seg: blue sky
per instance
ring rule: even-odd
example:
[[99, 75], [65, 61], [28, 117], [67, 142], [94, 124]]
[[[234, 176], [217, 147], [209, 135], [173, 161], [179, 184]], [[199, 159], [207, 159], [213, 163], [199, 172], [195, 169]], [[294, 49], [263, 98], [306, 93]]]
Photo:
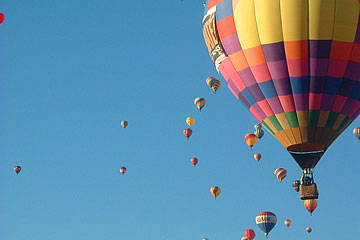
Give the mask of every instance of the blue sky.
[[[359, 142], [352, 136], [352, 129], [360, 124], [358, 119], [336, 140], [321, 160], [315, 172], [320, 194], [319, 205], [311, 218], [290, 184], [301, 175], [300, 169], [283, 147], [267, 132], [251, 152], [244, 141], [245, 134], [252, 132], [255, 119], [236, 99], [227, 88], [224, 80], [216, 71], [209, 57], [202, 35], [203, 1], [159, 0], [155, 1], [43, 0], [3, 0], [0, 11], [6, 14], [6, 20], [0, 27], [0, 69], [1, 79], [0, 100], [0, 213], [0, 240], [54, 240], [71, 239], [84, 240], [107, 239], [136, 240], [200, 239], [207, 237], [211, 240], [240, 239], [247, 228], [255, 229], [258, 239], [264, 239], [263, 234], [255, 223], [255, 216], [262, 211], [273, 211], [278, 217], [278, 224], [270, 234], [270, 239], [352, 239], [360, 234], [358, 217], [360, 196], [357, 188], [359, 164], [358, 157]], [[209, 76], [219, 77], [223, 85], [216, 95], [211, 91], [204, 80]], [[189, 116], [196, 118], [192, 137], [187, 141], [182, 132], [186, 126], [185, 119]], [[272, 172], [280, 166], [288, 170], [288, 177], [281, 184]], [[200, 114], [192, 102], [197, 96], [206, 98], [207, 104]], [[208, 190], [215, 185], [222, 187], [222, 194], [215, 201]], [[21, 165], [23, 170], [17, 177], [12, 169], [14, 165]], [[258, 151], [264, 156], [258, 164], [252, 157]], [[197, 157], [200, 163], [194, 168], [190, 162], [190, 157]], [[124, 130], [120, 125], [121, 120], [128, 120], [129, 126]], [[123, 177], [119, 172], [121, 165], [129, 169]], [[288, 229], [283, 222], [288, 218], [294, 222]], [[304, 229], [310, 225], [314, 231], [309, 235]]]

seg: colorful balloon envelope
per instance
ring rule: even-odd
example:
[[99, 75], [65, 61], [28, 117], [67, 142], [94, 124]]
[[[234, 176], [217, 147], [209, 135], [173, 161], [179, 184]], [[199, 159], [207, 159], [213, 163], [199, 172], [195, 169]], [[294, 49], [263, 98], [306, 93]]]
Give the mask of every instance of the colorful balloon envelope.
[[195, 99], [194, 102], [194, 103], [199, 110], [201, 111], [201, 109], [205, 106], [206, 102], [207, 101], [203, 98], [199, 97]]
[[300, 182], [301, 181], [297, 180], [293, 182], [292, 185], [293, 189], [297, 192], [299, 192], [300, 188]]
[[307, 199], [309, 200], [305, 200], [304, 203], [305, 208], [309, 211], [310, 215], [312, 215], [313, 211], [317, 208], [317, 204], [318, 205], [316, 200], [314, 199]]
[[191, 158], [191, 162], [194, 167], [197, 165], [198, 161], [198, 159], [194, 157], [195, 158]]
[[286, 169], [282, 168], [277, 168], [274, 172], [274, 173], [276, 176], [280, 181], [281, 183], [286, 176], [287, 176], [287, 172]]
[[288, 219], [286, 220], [285, 221], [285, 225], [288, 227], [291, 225], [292, 221]]
[[186, 122], [190, 128], [192, 127], [195, 122], [195, 119], [191, 117], [187, 117], [189, 118], [186, 118]]
[[277, 218], [275, 214], [271, 212], [260, 212], [256, 217], [256, 223], [260, 229], [264, 232], [266, 237], [268, 236], [269, 232], [273, 229], [277, 222]]
[[256, 144], [257, 140], [257, 138], [255, 134], [248, 134], [245, 136], [245, 140], [249, 147], [252, 149], [252, 147]]
[[302, 169], [313, 169], [330, 145], [360, 114], [360, 52], [357, 47], [360, 42], [359, 18], [360, 6], [358, 1], [331, 1], [327, 0], [307, 1], [265, 1], [245, 1], [233, 0], [223, 1], [209, 0], [203, 20], [203, 33], [210, 56], [217, 70], [221, 72], [229, 88], [236, 98], [242, 101], [249, 111], [287, 150]]
[[128, 126], [128, 122], [126, 121], [122, 121], [121, 124], [123, 128], [126, 128]]
[[212, 77], [210, 77], [206, 79], [207, 84], [216, 94], [216, 91], [220, 88], [221, 84], [222, 83], [218, 80]]
[[2, 13], [0, 13], [0, 24], [4, 22], [3, 21], [5, 20], [5, 15]]
[[246, 237], [242, 237], [241, 240], [250, 240]]
[[353, 133], [356, 138], [360, 140], [360, 128], [358, 127], [357, 127], [353, 129]]
[[311, 227], [307, 227], [306, 230], [308, 233], [311, 233], [312, 229]]
[[254, 126], [255, 130], [262, 129], [262, 125], [260, 124], [255, 124]]
[[245, 237], [249, 239], [250, 240], [254, 239], [256, 235], [254, 230], [252, 229], [247, 229], [245, 232]]
[[256, 153], [255, 155], [254, 153], [254, 159], [258, 162], [259, 162], [262, 156], [260, 153]]
[[21, 166], [15, 166], [14, 168], [14, 172], [15, 171], [17, 175], [21, 172], [22, 169]]
[[210, 188], [210, 191], [212, 195], [213, 195], [215, 199], [218, 197], [221, 192], [221, 188], [217, 186], [214, 186]]
[[183, 131], [183, 132], [187, 139], [189, 139], [189, 138], [192, 134], [192, 130], [189, 128], [188, 128]]
[[264, 130], [260, 129], [257, 129], [257, 131], [256, 129], [254, 133], [259, 140], [264, 136]]
[[210, 240], [208, 238], [204, 238], [201, 240]]
[[126, 173], [127, 169], [126, 167], [121, 167], [120, 169], [120, 173], [123, 175]]

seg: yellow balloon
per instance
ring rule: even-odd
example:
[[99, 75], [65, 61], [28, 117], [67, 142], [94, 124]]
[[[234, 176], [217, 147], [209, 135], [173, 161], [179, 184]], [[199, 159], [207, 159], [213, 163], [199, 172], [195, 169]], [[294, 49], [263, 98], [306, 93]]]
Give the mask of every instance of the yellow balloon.
[[186, 118], [186, 122], [191, 128], [195, 122], [195, 119], [191, 117], [187, 117], [189, 118]]
[[248, 240], [248, 238], [246, 237], [242, 237], [241, 240]]
[[204, 238], [201, 240], [210, 240], [208, 238]]
[[123, 128], [126, 128], [128, 124], [128, 122], [126, 121], [122, 121], [121, 124]]

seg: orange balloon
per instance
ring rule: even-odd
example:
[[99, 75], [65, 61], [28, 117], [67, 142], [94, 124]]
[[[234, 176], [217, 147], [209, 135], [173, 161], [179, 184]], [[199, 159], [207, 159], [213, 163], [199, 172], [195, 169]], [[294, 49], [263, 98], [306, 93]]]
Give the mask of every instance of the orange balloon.
[[291, 225], [292, 221], [288, 219], [286, 220], [285, 221], [285, 225], [288, 227]]
[[214, 186], [210, 188], [210, 191], [212, 195], [213, 195], [215, 199], [218, 197], [221, 192], [221, 188], [217, 186]]
[[309, 200], [305, 200], [304, 205], [306, 209], [310, 212], [310, 215], [312, 215], [312, 213], [317, 207], [317, 201], [314, 199], [307, 199]]

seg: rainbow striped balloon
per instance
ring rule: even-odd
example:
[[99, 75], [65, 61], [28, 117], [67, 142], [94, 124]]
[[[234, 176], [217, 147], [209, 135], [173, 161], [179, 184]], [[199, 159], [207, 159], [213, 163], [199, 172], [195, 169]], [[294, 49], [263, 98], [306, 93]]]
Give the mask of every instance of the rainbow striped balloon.
[[360, 128], [358, 127], [357, 127], [353, 129], [353, 132], [354, 136], [360, 140]]
[[201, 109], [205, 106], [206, 102], [207, 101], [203, 98], [199, 97], [195, 99], [194, 102], [194, 103], [199, 110], [201, 111]]
[[302, 169], [310, 169], [314, 168], [329, 146], [360, 114], [360, 39], [359, 2], [354, 0], [229, 0], [209, 0], [203, 20], [203, 33], [210, 56], [217, 70], [219, 70], [227, 82], [229, 88], [238, 100], [242, 102], [250, 112], [289, 152]]
[[276, 176], [280, 181], [281, 183], [286, 176], [287, 176], [287, 172], [286, 169], [282, 168], [277, 168], [274, 172], [274, 173]]

